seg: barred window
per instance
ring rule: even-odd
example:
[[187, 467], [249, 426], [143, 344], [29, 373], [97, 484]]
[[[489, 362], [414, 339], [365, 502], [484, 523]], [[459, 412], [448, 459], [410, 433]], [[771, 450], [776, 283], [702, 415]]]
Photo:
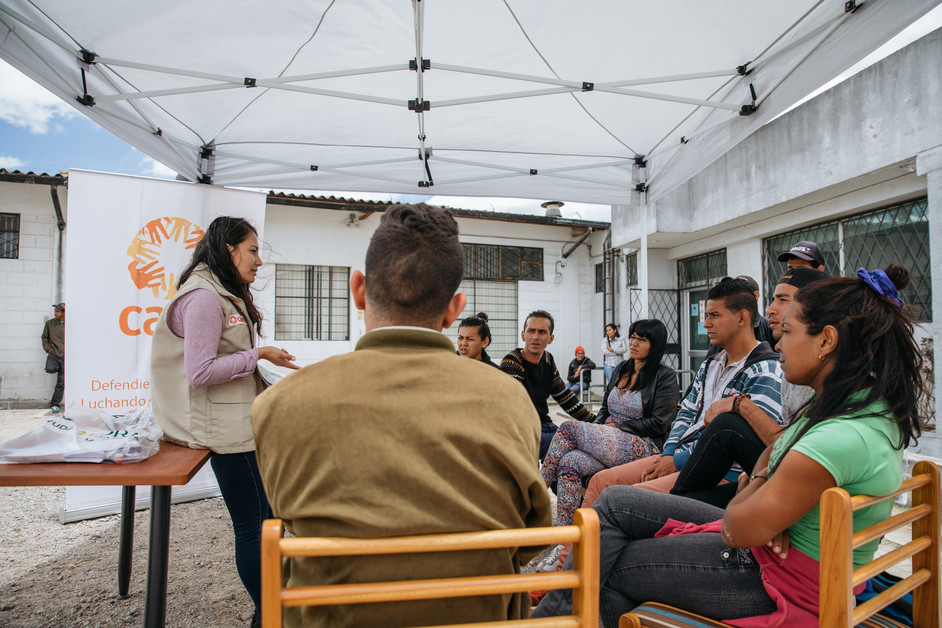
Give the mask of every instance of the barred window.
[[680, 289], [699, 287], [710, 287], [727, 275], [727, 259], [726, 250], [722, 249], [683, 259], [678, 260], [678, 281]]
[[20, 215], [16, 214], [0, 213], [0, 258], [7, 259], [18, 259], [19, 247]]
[[605, 282], [604, 267], [602, 263], [595, 264], [595, 292], [600, 293], [604, 292]]
[[524, 280], [543, 281], [543, 250], [539, 248], [504, 246], [466, 243], [462, 245], [464, 250], [465, 260], [464, 277], [470, 279], [506, 281]]
[[633, 286], [638, 285], [638, 257], [637, 253], [633, 253], [626, 256], [626, 286]]
[[350, 320], [349, 267], [318, 266], [277, 264], [275, 272], [275, 340], [349, 340]]
[[891, 263], [901, 264], [909, 270], [913, 278], [909, 287], [902, 291], [902, 296], [915, 318], [932, 321], [932, 293], [930, 262], [928, 202], [927, 197], [913, 201], [875, 210], [854, 216], [777, 235], [763, 241], [766, 294], [770, 295], [785, 265], [777, 260], [777, 256], [791, 247], [798, 240], [814, 241], [825, 256], [825, 271], [835, 275], [854, 276], [857, 268], [864, 267], [870, 270], [884, 268]]
[[491, 330], [492, 340], [486, 351], [495, 362], [499, 363], [502, 357], [519, 345], [518, 297], [518, 286], [517, 282], [499, 281], [486, 281], [466, 279], [461, 282], [457, 291], [467, 294], [467, 304], [456, 322], [449, 328], [442, 331], [456, 344], [459, 321], [483, 311], [488, 315], [488, 326]]

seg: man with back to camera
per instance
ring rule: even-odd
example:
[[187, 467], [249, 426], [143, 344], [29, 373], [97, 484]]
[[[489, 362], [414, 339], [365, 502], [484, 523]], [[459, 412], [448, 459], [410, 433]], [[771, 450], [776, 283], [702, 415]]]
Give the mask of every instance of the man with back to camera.
[[541, 420], [541, 431], [539, 449], [539, 460], [542, 461], [547, 452], [557, 427], [549, 417], [547, 398], [551, 395], [562, 409], [574, 419], [582, 421], [594, 421], [596, 416], [585, 407], [565, 384], [559, 374], [554, 358], [546, 349], [553, 341], [554, 321], [552, 315], [543, 310], [536, 310], [527, 315], [521, 335], [523, 347], [514, 349], [503, 358], [500, 368], [521, 383], [524, 387]]
[[824, 256], [816, 243], [809, 241], [799, 241], [788, 251], [781, 254], [777, 258], [779, 262], [786, 262], [788, 268], [792, 268], [805, 267], [820, 271], [824, 271]]
[[64, 347], [65, 303], [58, 303], [53, 305], [54, 311], [54, 317], [45, 322], [41, 338], [43, 348], [47, 355], [44, 370], [48, 373], [56, 373], [56, 384], [50, 402], [50, 408], [53, 413], [59, 413], [64, 394]]
[[[261, 475], [275, 516], [284, 519], [288, 530], [298, 536], [382, 537], [552, 525], [549, 496], [535, 460], [541, 424], [531, 402], [520, 386], [492, 367], [456, 355], [454, 345], [440, 330], [453, 322], [465, 306], [466, 296], [456, 292], [462, 277], [464, 258], [455, 221], [445, 210], [423, 205], [394, 205], [386, 210], [367, 250], [364, 273], [354, 270], [349, 281], [354, 302], [364, 313], [366, 331], [352, 353], [332, 357], [293, 373], [257, 397], [251, 412]], [[286, 569], [288, 586], [513, 573], [537, 552], [523, 548], [470, 552], [461, 558], [438, 554], [289, 559]], [[285, 626], [405, 626], [527, 618], [530, 602], [526, 593], [397, 603], [293, 608], [285, 610]]]
[[[809, 387], [792, 384], [783, 378], [781, 388], [782, 406], [781, 421], [775, 421], [748, 397], [728, 397], [714, 403], [708, 410], [705, 419], [706, 427], [671, 492], [707, 502], [724, 509], [736, 492], [737, 483], [717, 485], [736, 463], [751, 476], [756, 462], [766, 447], [774, 441], [782, 431], [782, 426], [790, 424], [804, 405], [812, 391]], [[803, 267], [788, 268], [776, 285], [767, 313], [775, 343], [782, 338], [783, 332], [781, 325], [784, 315], [799, 289], [815, 281], [829, 277], [825, 272]]]

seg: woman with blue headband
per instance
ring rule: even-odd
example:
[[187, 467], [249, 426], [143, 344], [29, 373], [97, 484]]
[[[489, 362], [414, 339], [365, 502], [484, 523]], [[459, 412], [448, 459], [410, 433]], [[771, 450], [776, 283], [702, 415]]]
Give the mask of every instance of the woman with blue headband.
[[[778, 345], [786, 380], [814, 389], [805, 410], [761, 456], [751, 477], [742, 479], [739, 492], [725, 510], [676, 495], [657, 493], [629, 486], [607, 488], [593, 506], [601, 519], [601, 620], [606, 627], [617, 626], [620, 615], [647, 601], [666, 603], [738, 626], [750, 628], [777, 626], [818, 627], [819, 501], [825, 489], [838, 485], [850, 494], [889, 495], [898, 488], [903, 478], [902, 451], [920, 435], [918, 405], [923, 389], [918, 348], [899, 292], [911, 281], [906, 269], [891, 264], [884, 272], [860, 270], [855, 278], [834, 277], [817, 281], [799, 290], [782, 323], [784, 335]], [[533, 613], [534, 617], [567, 614], [572, 605], [569, 591], [551, 591]], [[854, 512], [854, 529], [863, 528], [888, 516], [893, 500]], [[879, 543], [873, 541], [854, 550], [854, 568], [872, 559]]]

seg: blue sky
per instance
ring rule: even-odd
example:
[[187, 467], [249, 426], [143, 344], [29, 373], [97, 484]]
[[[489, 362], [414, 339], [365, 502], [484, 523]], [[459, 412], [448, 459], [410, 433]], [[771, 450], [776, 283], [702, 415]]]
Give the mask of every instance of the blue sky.
[[[56, 97], [4, 62], [0, 61], [0, 152], [0, 168], [49, 173], [65, 172], [72, 168], [165, 178], [173, 178], [176, 174], [86, 118], [69, 104]], [[551, 199], [514, 199], [494, 198], [397, 196], [336, 191], [319, 191], [311, 194], [337, 195], [366, 200], [401, 200], [407, 202], [426, 200], [436, 204], [468, 209], [491, 210], [530, 214], [543, 214], [540, 202]], [[939, 6], [894, 39], [817, 92], [822, 91], [942, 25], [942, 6]], [[568, 203], [562, 209], [563, 217], [610, 221], [610, 208], [606, 206]]]

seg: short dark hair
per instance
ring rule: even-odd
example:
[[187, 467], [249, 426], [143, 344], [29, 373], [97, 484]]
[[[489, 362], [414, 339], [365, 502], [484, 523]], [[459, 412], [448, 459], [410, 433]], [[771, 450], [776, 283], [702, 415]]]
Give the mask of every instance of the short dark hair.
[[708, 291], [707, 300], [723, 300], [725, 308], [735, 313], [745, 309], [750, 316], [750, 324], [754, 324], [758, 314], [757, 303], [754, 292], [747, 282], [742, 279], [725, 277]]
[[464, 253], [458, 238], [458, 225], [447, 210], [423, 204], [408, 205], [398, 204], [390, 206], [384, 213], [379, 226], [370, 241], [365, 260], [366, 293], [371, 305], [389, 317], [404, 321], [425, 321], [439, 316], [446, 310], [462, 279], [464, 264]]
[[542, 318], [550, 320], [550, 334], [554, 333], [555, 322], [553, 316], [548, 312], [544, 310], [534, 310], [527, 315], [524, 322], [524, 332], [526, 329], [527, 325], [530, 318]]

